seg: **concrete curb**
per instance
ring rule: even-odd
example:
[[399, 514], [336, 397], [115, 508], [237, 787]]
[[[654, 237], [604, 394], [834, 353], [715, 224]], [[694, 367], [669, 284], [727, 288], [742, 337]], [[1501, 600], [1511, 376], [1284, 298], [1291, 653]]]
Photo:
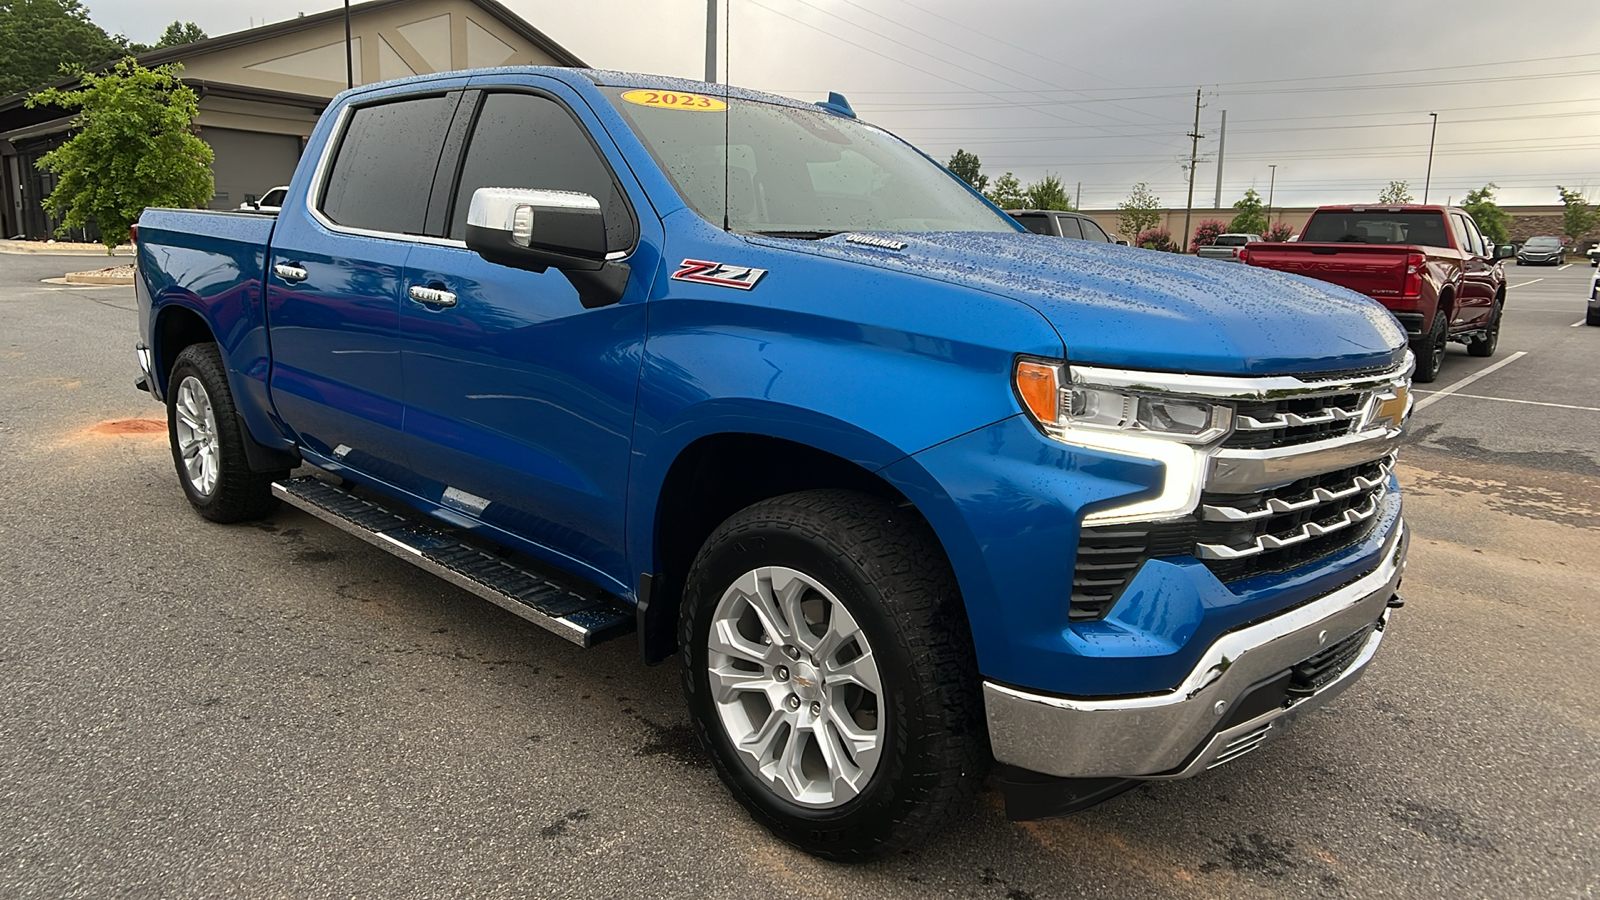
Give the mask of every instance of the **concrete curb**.
[[[0, 240], [0, 253], [16, 255], [59, 255], [82, 256], [105, 256], [104, 244], [50, 243], [16, 240]], [[130, 257], [134, 255], [134, 248], [130, 245], [119, 245], [112, 255], [120, 257]]]

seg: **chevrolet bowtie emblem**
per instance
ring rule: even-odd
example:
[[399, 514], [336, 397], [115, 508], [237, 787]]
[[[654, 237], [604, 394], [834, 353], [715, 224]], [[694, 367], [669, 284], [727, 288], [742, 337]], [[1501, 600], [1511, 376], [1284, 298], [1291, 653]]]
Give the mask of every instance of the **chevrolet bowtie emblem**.
[[1407, 409], [1409, 398], [1409, 393], [1407, 387], [1401, 386], [1396, 388], [1393, 396], [1382, 399], [1377, 409], [1376, 418], [1379, 422], [1386, 421], [1399, 425], [1403, 420]]

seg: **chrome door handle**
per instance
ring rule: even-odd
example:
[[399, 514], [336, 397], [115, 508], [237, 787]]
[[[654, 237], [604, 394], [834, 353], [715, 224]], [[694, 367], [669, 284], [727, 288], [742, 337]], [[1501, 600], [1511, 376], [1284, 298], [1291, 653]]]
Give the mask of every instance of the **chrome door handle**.
[[446, 290], [418, 285], [411, 285], [408, 291], [410, 298], [414, 301], [425, 305], [447, 307], [453, 307], [458, 302], [455, 293]]
[[304, 281], [308, 278], [308, 271], [300, 266], [280, 263], [273, 266], [273, 272], [284, 282], [292, 284]]

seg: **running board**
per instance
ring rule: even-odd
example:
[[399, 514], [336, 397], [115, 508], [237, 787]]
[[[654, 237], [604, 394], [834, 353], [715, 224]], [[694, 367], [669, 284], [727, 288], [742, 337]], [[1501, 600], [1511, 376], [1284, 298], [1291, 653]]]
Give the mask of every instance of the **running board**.
[[500, 558], [431, 526], [422, 516], [409, 517], [308, 475], [272, 483], [273, 494], [285, 502], [485, 599], [584, 648], [633, 631], [635, 614], [624, 602], [597, 590], [590, 597], [561, 585], [535, 571]]

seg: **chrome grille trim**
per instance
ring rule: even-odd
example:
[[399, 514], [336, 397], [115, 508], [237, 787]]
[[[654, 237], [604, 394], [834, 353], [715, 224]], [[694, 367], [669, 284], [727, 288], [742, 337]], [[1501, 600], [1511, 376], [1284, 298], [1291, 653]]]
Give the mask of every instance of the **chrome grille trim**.
[[1386, 483], [1391, 474], [1395, 458], [1392, 454], [1383, 460], [1379, 472], [1371, 477], [1356, 475], [1349, 484], [1336, 488], [1319, 487], [1314, 489], [1311, 496], [1299, 501], [1289, 501], [1278, 498], [1267, 498], [1264, 505], [1257, 509], [1243, 509], [1236, 506], [1220, 504], [1203, 504], [1202, 509], [1202, 518], [1207, 521], [1244, 522], [1257, 520], [1284, 513], [1295, 512], [1354, 496], [1364, 491], [1370, 491]]
[[1353, 410], [1340, 407], [1330, 407], [1318, 414], [1306, 415], [1291, 413], [1281, 413], [1269, 420], [1261, 420], [1245, 415], [1237, 416], [1235, 422], [1235, 431], [1264, 431], [1321, 424], [1338, 421], [1360, 421], [1365, 417], [1367, 408], [1370, 404], [1370, 395], [1362, 395], [1362, 399], [1357, 408]]
[[1344, 510], [1337, 519], [1327, 523], [1309, 522], [1290, 532], [1276, 535], [1272, 534], [1261, 535], [1249, 546], [1236, 548], [1223, 544], [1195, 543], [1195, 551], [1198, 558], [1225, 560], [1254, 556], [1270, 550], [1278, 550], [1341, 530], [1373, 518], [1379, 512], [1379, 502], [1387, 492], [1387, 484], [1375, 491], [1364, 506]]

